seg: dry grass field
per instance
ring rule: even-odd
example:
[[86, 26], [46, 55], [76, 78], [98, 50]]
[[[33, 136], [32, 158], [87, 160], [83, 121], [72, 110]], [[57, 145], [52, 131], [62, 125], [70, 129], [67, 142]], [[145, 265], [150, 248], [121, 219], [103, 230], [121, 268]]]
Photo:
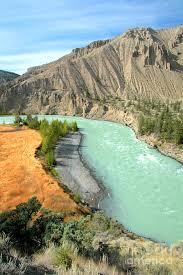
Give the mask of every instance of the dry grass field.
[[12, 209], [17, 205], [28, 200], [31, 197], [36, 196], [45, 207], [55, 211], [79, 211], [77, 204], [70, 198], [69, 194], [65, 193], [63, 189], [59, 186], [57, 181], [43, 169], [41, 162], [35, 156], [36, 149], [41, 145], [41, 137], [38, 131], [25, 128], [20, 129], [10, 126], [4, 126], [0, 126], [0, 211]]

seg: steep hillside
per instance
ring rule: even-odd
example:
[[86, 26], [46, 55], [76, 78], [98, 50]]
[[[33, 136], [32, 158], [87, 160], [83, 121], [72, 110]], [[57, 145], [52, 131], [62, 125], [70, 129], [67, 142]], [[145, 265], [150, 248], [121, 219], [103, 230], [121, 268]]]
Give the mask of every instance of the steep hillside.
[[0, 71], [0, 84], [3, 84], [9, 81], [13, 80], [19, 76], [19, 75], [14, 73], [1, 70]]
[[154, 30], [150, 28], [132, 29], [122, 35], [111, 40], [101, 41], [96, 41], [84, 48], [78, 48], [74, 50], [68, 55], [56, 61], [46, 65], [34, 67], [28, 70], [28, 72], [3, 88], [0, 93], [0, 107], [10, 111], [16, 111], [36, 113], [82, 114], [86, 115], [93, 112], [99, 105], [103, 106], [103, 112], [106, 112], [110, 106], [112, 101], [143, 98], [147, 99], [158, 99], [163, 101], [170, 100], [177, 100], [182, 99], [183, 93], [183, 26], [179, 26], [175, 28], [160, 30]]

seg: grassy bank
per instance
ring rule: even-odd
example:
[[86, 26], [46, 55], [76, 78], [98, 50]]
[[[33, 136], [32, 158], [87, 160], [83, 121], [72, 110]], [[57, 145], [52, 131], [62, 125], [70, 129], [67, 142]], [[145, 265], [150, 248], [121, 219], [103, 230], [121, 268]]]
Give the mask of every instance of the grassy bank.
[[78, 131], [78, 127], [76, 122], [74, 122], [68, 123], [66, 120], [63, 122], [59, 120], [53, 120], [53, 121], [49, 123], [46, 119], [39, 121], [37, 117], [33, 117], [30, 115], [23, 119], [18, 115], [16, 116], [15, 117], [15, 125], [22, 125], [20, 124], [26, 125], [30, 128], [32, 129], [39, 130], [41, 134], [42, 139], [42, 143], [41, 147], [39, 151], [41, 157], [42, 156], [45, 160], [47, 165], [51, 172], [54, 174], [55, 172], [53, 168], [56, 163], [54, 153], [54, 149], [57, 142], [60, 138], [64, 137], [70, 132], [74, 132]]

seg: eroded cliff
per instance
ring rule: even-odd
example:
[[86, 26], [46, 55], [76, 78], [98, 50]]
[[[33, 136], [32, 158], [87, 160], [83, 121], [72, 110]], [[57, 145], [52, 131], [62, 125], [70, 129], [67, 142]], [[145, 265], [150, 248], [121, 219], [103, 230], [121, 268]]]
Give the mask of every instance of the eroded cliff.
[[110, 40], [100, 41], [96, 41], [84, 48], [76, 49], [69, 54], [54, 62], [41, 66], [34, 67], [30, 69], [23, 75], [1, 89], [0, 96], [0, 106], [8, 111], [17, 111], [29, 113], [48, 113], [89, 115], [95, 113], [100, 113], [105, 114], [111, 108], [111, 101], [118, 100], [134, 99], [139, 98], [166, 100], [178, 100], [182, 99], [183, 93], [183, 27], [179, 26], [175, 28], [156, 31], [150, 28], [142, 28], [132, 29], [120, 36]]

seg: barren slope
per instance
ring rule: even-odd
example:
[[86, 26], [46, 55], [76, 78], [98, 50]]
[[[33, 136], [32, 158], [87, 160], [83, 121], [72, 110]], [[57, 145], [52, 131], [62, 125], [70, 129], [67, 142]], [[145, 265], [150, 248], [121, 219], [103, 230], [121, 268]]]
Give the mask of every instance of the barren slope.
[[39, 200], [44, 204], [42, 205], [55, 211], [68, 210], [79, 212], [78, 206], [76, 204], [63, 190], [53, 178], [45, 172], [39, 160], [35, 158], [35, 154], [36, 148], [41, 144], [41, 138], [39, 133], [30, 129], [17, 130], [16, 128], [9, 126], [0, 126], [0, 211], [11, 209], [20, 203], [27, 201], [30, 197], [37, 196]]
[[0, 106], [10, 111], [18, 110], [22, 112], [40, 113], [79, 114], [85, 115], [91, 113], [92, 109], [99, 105], [117, 98], [123, 99], [144, 97], [145, 98], [157, 98], [165, 101], [166, 99], [175, 100], [182, 99], [183, 93], [183, 26], [179, 26], [175, 28], [156, 31], [150, 28], [134, 29], [130, 30], [124, 34], [111, 40], [93, 42], [85, 48], [76, 49], [70, 54], [56, 61], [49, 64], [32, 68], [25, 74], [0, 91]]

